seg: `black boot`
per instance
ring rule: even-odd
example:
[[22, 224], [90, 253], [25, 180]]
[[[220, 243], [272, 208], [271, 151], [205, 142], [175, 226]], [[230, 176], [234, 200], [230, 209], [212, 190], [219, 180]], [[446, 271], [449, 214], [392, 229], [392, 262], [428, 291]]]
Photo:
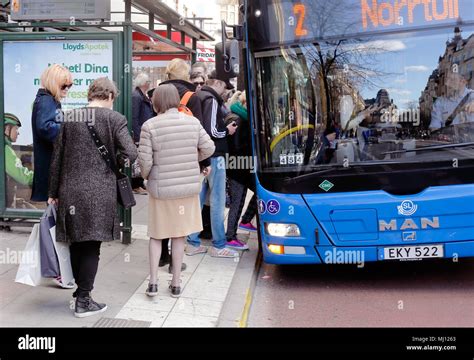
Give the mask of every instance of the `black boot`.
[[159, 267], [162, 267], [166, 265], [171, 263], [171, 257], [168, 249], [169, 239], [162, 239], [162, 249], [161, 256], [159, 262]]
[[[183, 262], [181, 267], [181, 271], [185, 271], [187, 268], [187, 267], [186, 263]], [[173, 271], [172, 264], [170, 264], [168, 271], [171, 274]]]
[[75, 311], [74, 315], [79, 318], [91, 316], [96, 314], [101, 313], [107, 310], [107, 305], [105, 304], [98, 303], [93, 300], [90, 295], [86, 296], [76, 297]]
[[165, 254], [167, 255], [162, 255], [159, 261], [159, 267], [163, 267], [171, 262], [171, 258], [169, 254]]

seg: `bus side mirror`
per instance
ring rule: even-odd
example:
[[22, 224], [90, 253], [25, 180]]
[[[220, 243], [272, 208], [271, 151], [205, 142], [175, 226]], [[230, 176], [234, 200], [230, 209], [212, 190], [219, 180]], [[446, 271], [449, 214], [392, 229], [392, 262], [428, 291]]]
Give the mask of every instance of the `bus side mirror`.
[[239, 76], [240, 70], [240, 51], [239, 44], [238, 40], [230, 40], [225, 42], [225, 49], [222, 43], [216, 44], [216, 71], [219, 77], [219, 78], [228, 79], [234, 78]]

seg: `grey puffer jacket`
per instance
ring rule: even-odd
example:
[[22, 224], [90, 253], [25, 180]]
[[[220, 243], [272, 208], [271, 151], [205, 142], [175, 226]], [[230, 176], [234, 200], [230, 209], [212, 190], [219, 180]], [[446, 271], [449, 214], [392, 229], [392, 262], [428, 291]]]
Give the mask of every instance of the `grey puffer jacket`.
[[213, 155], [215, 149], [215, 145], [203, 127], [198, 119], [181, 113], [176, 109], [172, 109], [145, 122], [141, 132], [138, 160], [143, 178], [148, 180], [147, 189], [152, 197], [162, 200], [184, 198], [199, 194], [201, 189], [201, 179], [199, 162]]

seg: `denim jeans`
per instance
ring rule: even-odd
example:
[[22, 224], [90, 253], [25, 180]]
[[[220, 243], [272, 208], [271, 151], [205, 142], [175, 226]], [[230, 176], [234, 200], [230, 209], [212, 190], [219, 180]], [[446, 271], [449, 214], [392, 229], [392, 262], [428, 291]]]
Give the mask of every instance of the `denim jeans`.
[[[212, 236], [212, 243], [215, 248], [220, 249], [224, 248], [226, 245], [226, 239], [224, 223], [225, 203], [225, 192], [226, 178], [225, 161], [224, 157], [213, 157], [211, 160], [211, 172], [204, 181], [200, 195], [201, 209], [205, 202], [208, 191], [209, 193], [211, 224]], [[188, 240], [189, 244], [196, 247], [200, 246], [201, 242], [199, 237], [199, 233], [189, 235]]]

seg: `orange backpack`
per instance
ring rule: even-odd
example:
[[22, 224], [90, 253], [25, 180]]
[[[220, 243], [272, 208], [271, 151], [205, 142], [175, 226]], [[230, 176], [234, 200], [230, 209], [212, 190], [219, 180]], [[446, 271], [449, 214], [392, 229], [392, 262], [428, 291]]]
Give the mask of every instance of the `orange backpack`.
[[195, 93], [191, 91], [189, 91], [185, 93], [180, 102], [179, 109], [178, 107], [179, 112], [183, 113], [190, 116], [194, 116], [192, 112], [187, 106], [188, 103], [191, 98]]

